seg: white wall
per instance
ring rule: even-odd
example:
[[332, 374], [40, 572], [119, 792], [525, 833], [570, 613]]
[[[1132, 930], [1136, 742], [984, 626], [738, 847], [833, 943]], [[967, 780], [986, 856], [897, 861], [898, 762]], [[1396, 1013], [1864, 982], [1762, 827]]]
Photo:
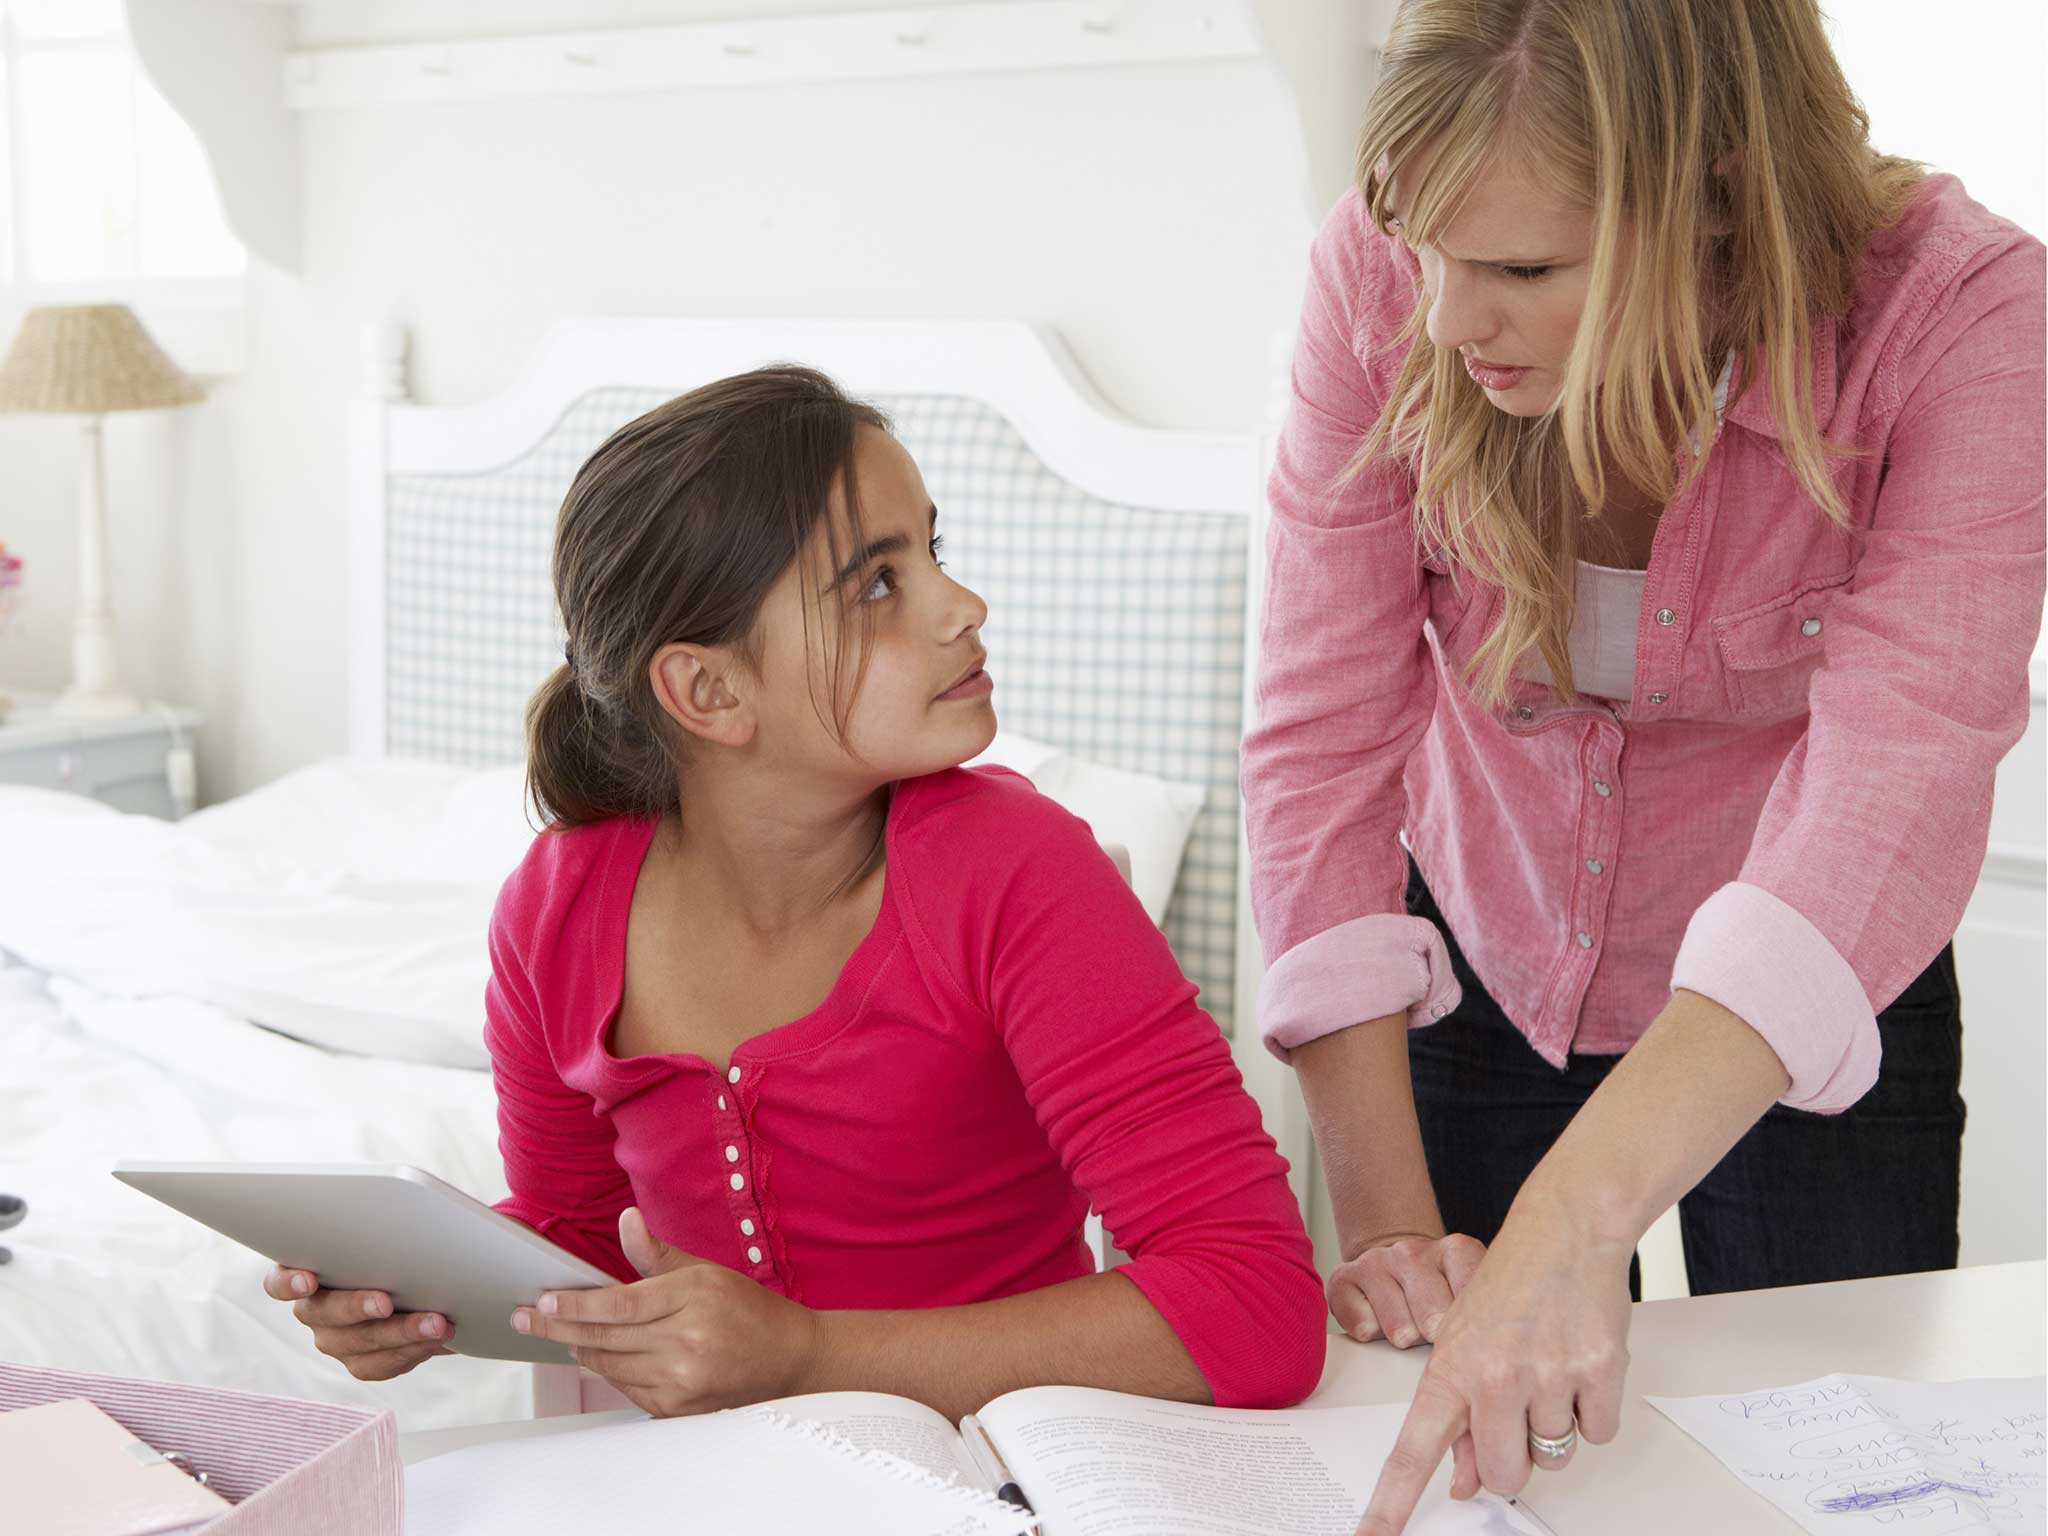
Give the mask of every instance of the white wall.
[[[1296, 107], [1269, 67], [1232, 63], [307, 114], [299, 118], [304, 273], [251, 272], [248, 365], [199, 409], [110, 425], [118, 610], [138, 683], [209, 711], [201, 742], [202, 794], [219, 799], [344, 745], [344, 429], [362, 321], [393, 314], [413, 325], [415, 394], [430, 403], [475, 399], [501, 387], [554, 317], [582, 313], [1024, 316], [1054, 324], [1107, 396], [1136, 418], [1165, 426], [1245, 426], [1261, 413], [1270, 336], [1294, 314], [1314, 217]], [[0, 676], [53, 689], [66, 675], [72, 549], [69, 448], [37, 422], [0, 423], [0, 535], [28, 556], [35, 600], [0, 650]], [[310, 4], [297, 13], [301, 45], [476, 31], [475, 7], [440, 4]], [[692, 19], [720, 10], [704, 3], [529, 4], [492, 7], [490, 30]]]
[[[416, 393], [428, 401], [470, 400], [502, 385], [552, 317], [581, 312], [1027, 315], [1057, 325], [1106, 394], [1136, 418], [1169, 426], [1245, 425], [1259, 419], [1271, 332], [1292, 318], [1314, 213], [1342, 186], [1367, 60], [1391, 0], [1262, 0], [1257, 9], [1294, 90], [1265, 65], [1170, 66], [300, 115], [303, 275], [251, 271], [247, 367], [198, 410], [113, 419], [108, 438], [117, 599], [130, 666], [141, 687], [206, 708], [201, 792], [217, 799], [342, 745], [342, 419], [356, 383], [358, 323], [393, 312], [414, 324]], [[2030, 0], [1976, 0], [1934, 33], [1898, 24], [1904, 0], [1855, 0], [1834, 30], [1882, 144], [1962, 168], [1982, 197], [2042, 229], [2039, 68], [2042, 13]], [[75, 469], [69, 433], [52, 422], [0, 418], [0, 536], [29, 560], [30, 602], [0, 644], [0, 680], [60, 687], [68, 667]], [[502, 0], [486, 10], [454, 0], [316, 0], [290, 11], [302, 46], [858, 8], [865, 0]], [[1301, 64], [1320, 52], [1344, 56], [1339, 69]]]

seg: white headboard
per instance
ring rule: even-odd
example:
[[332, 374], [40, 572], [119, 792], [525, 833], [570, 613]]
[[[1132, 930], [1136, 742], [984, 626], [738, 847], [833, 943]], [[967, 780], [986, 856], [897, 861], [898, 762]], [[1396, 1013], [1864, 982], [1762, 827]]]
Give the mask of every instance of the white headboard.
[[481, 765], [519, 758], [525, 698], [560, 659], [560, 632], [549, 583], [549, 555], [559, 502], [579, 464], [614, 428], [674, 394], [773, 359], [814, 365], [890, 414], [939, 504], [954, 572], [990, 602], [987, 642], [1004, 726], [1098, 761], [1209, 788], [1167, 916], [1166, 935], [1224, 1031], [1249, 1012], [1256, 964], [1244, 887], [1236, 756], [1244, 722], [1262, 492], [1262, 448], [1257, 434], [1163, 431], [1130, 424], [1104, 405], [1053, 334], [1025, 323], [580, 319], [555, 326], [522, 379], [504, 395], [471, 407], [425, 407], [402, 400], [402, 339], [386, 328], [375, 345], [378, 382], [355, 427], [351, 593], [351, 747]]

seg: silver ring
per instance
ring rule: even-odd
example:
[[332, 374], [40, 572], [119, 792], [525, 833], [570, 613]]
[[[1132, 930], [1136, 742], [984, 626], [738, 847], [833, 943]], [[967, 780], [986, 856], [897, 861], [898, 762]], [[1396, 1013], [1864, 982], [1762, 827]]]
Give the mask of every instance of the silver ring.
[[1531, 1429], [1528, 1435], [1529, 1446], [1538, 1454], [1549, 1459], [1561, 1459], [1569, 1455], [1575, 1447], [1578, 1437], [1577, 1425], [1575, 1421], [1565, 1434], [1554, 1439], [1540, 1435]]

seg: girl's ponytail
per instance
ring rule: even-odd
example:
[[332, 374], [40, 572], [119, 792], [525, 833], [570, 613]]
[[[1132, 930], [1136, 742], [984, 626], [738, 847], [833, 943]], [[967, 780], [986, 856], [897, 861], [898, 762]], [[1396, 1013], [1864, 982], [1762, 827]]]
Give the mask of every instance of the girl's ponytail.
[[545, 820], [579, 826], [615, 816], [658, 816], [674, 798], [674, 767], [667, 748], [635, 718], [615, 716], [581, 687], [572, 665], [558, 667], [530, 700], [526, 714], [528, 796]]

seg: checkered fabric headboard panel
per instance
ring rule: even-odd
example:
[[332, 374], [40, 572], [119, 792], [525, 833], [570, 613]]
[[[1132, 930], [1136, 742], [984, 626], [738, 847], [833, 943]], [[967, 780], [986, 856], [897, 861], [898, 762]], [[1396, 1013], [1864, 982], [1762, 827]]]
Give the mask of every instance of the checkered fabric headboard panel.
[[[1166, 918], [1166, 935], [1207, 1008], [1228, 1033], [1234, 1013], [1238, 806], [1236, 766], [1241, 725], [1247, 526], [1239, 515], [1155, 511], [1103, 502], [1052, 472], [992, 408], [964, 396], [878, 396], [939, 506], [949, 568], [990, 604], [985, 634], [1003, 727], [1098, 762], [1207, 788]], [[390, 752], [479, 767], [519, 760], [526, 698], [560, 659], [562, 638], [549, 583], [549, 557], [558, 507], [577, 468], [611, 431], [667, 398], [660, 390], [595, 390], [576, 401], [542, 442], [515, 462], [479, 475], [392, 475], [388, 487], [386, 543], [386, 730]]]

